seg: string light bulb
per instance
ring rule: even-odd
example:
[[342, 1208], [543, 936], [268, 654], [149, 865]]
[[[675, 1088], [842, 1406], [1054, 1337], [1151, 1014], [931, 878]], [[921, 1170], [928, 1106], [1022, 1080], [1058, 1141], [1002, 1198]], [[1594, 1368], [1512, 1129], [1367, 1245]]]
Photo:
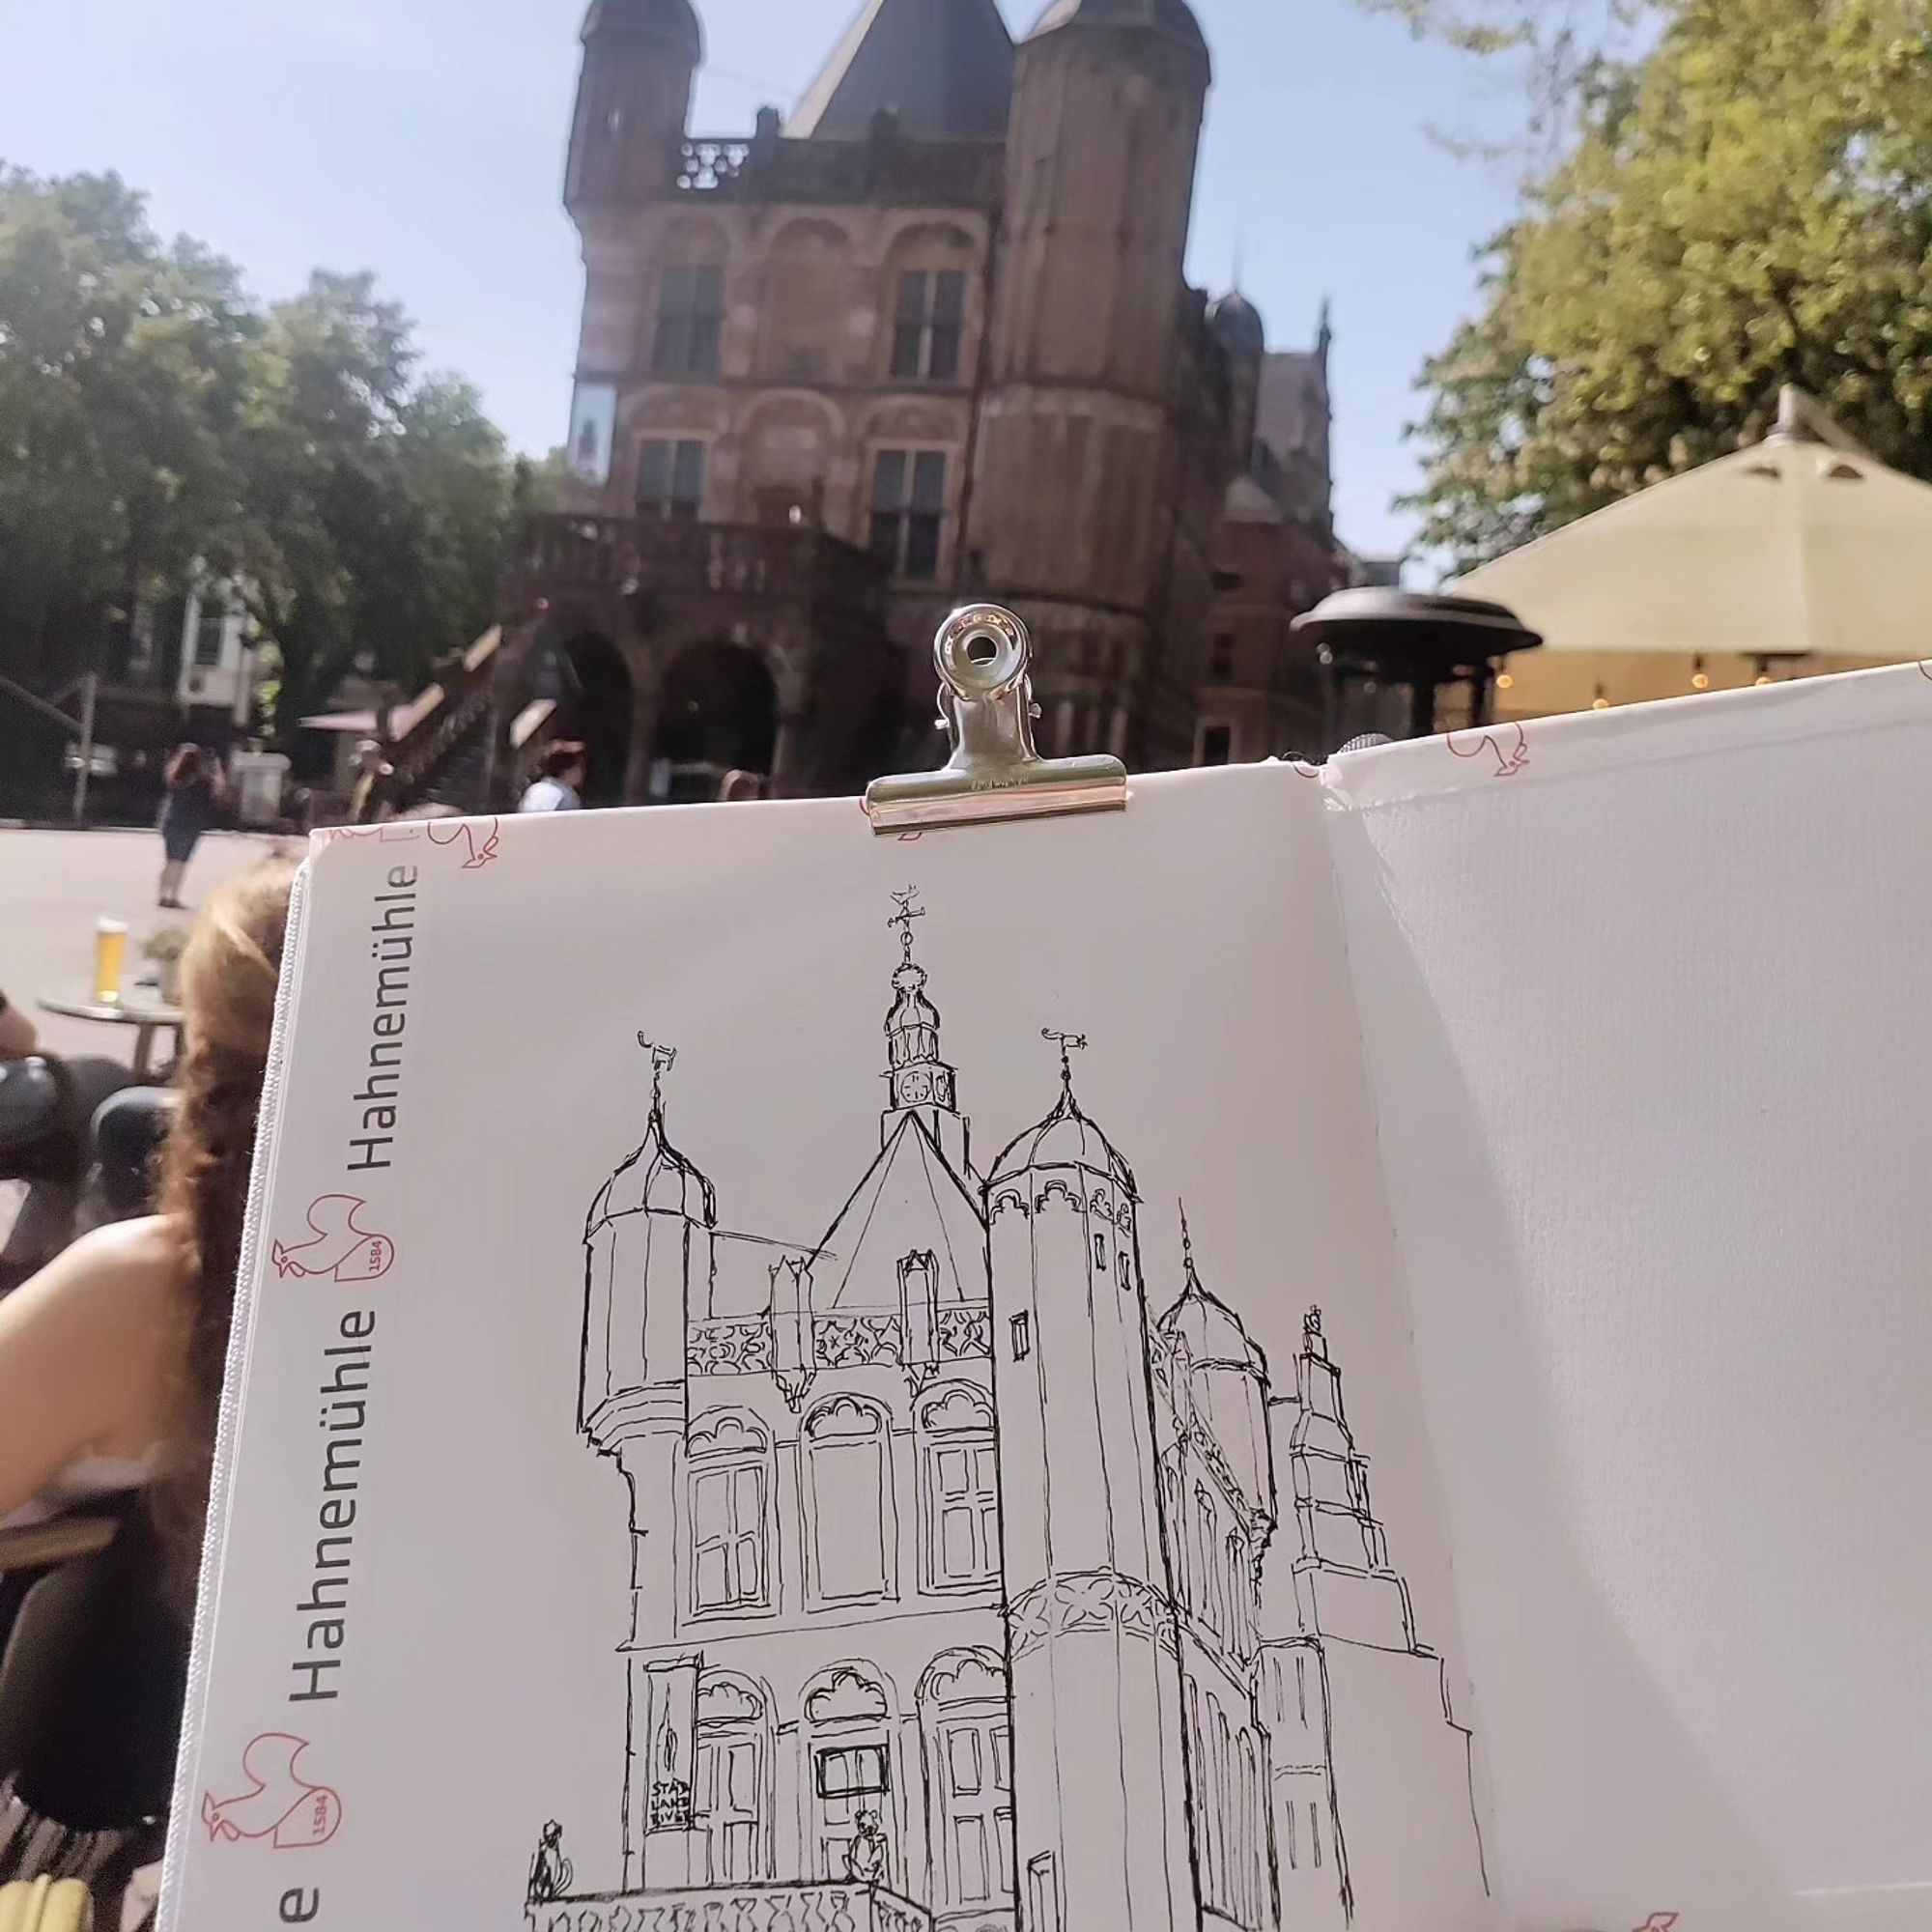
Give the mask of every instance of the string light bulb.
[[1595, 694], [1592, 703], [1592, 709], [1600, 711], [1609, 708], [1609, 701], [1605, 694], [1605, 689], [1601, 683], [1595, 687]]
[[1495, 681], [1496, 690], [1508, 690], [1513, 689], [1515, 682], [1513, 674], [1507, 671], [1499, 673]]
[[1703, 692], [1710, 688], [1711, 680], [1705, 669], [1705, 661], [1702, 655], [1693, 658], [1692, 674], [1690, 681], [1692, 691]]
[[1760, 673], [1754, 680], [1755, 686], [1762, 687], [1770, 685], [1774, 680], [1768, 673]]

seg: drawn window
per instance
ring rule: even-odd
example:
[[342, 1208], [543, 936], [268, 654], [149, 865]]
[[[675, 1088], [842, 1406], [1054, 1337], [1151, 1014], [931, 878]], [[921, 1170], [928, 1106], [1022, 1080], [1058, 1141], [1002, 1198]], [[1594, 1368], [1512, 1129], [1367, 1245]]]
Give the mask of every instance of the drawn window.
[[1028, 1891], [1026, 1932], [1062, 1932], [1062, 1912], [1056, 1861], [1053, 1853], [1041, 1853], [1029, 1860], [1027, 1871]]
[[1320, 1869], [1322, 1863], [1322, 1855], [1318, 1807], [1314, 1801], [1310, 1801], [1307, 1806], [1309, 1834], [1312, 1861], [1315, 1868]]
[[703, 1841], [710, 1884], [740, 1884], [766, 1878], [763, 1795], [767, 1767], [768, 1710], [762, 1693], [735, 1679], [705, 1679], [697, 1697], [693, 1826]]
[[770, 1482], [770, 1443], [756, 1426], [726, 1415], [710, 1427], [695, 1426], [691, 1441], [689, 1478], [694, 1608], [700, 1611], [760, 1605], [767, 1604], [766, 1522]]
[[1128, 1254], [1125, 1245], [1118, 1246], [1116, 1256], [1118, 1280], [1120, 1289], [1122, 1293], [1129, 1293], [1131, 1284]]
[[983, 1584], [997, 1577], [1000, 1560], [998, 1471], [992, 1410], [982, 1391], [962, 1385], [933, 1396], [922, 1408], [922, 1540], [925, 1587], [943, 1589]]
[[1249, 1586], [1245, 1543], [1237, 1534], [1230, 1533], [1225, 1548], [1228, 1605], [1227, 1635], [1230, 1647], [1240, 1653], [1246, 1648], [1246, 1620], [1244, 1612]]
[[1262, 1790], [1259, 1754], [1254, 1735], [1244, 1731], [1240, 1739], [1241, 1790], [1243, 1837], [1241, 1874], [1244, 1911], [1243, 1922], [1252, 1928], [1261, 1926], [1266, 1910], [1267, 1892], [1265, 1874], [1265, 1830], [1262, 1812]]
[[935, 1253], [916, 1251], [904, 1255], [897, 1266], [900, 1296], [900, 1311], [909, 1361], [929, 1362], [935, 1358], [939, 1329], [938, 1309], [938, 1272]]
[[1297, 1704], [1299, 1721], [1305, 1726], [1307, 1722], [1307, 1710], [1305, 1658], [1298, 1653], [1295, 1658], [1295, 1674]]
[[1215, 1818], [1215, 1856], [1212, 1861], [1214, 1901], [1226, 1913], [1234, 1904], [1232, 1878], [1238, 1865], [1239, 1851], [1237, 1797], [1233, 1772], [1230, 1727], [1225, 1713], [1210, 1698], [1209, 1703], [1213, 1732], [1212, 1744], [1214, 1775], [1212, 1782]]
[[1195, 1492], [1194, 1525], [1196, 1561], [1195, 1577], [1198, 1595], [1194, 1606], [1197, 1614], [1218, 1634], [1226, 1629], [1221, 1600], [1224, 1592], [1224, 1576], [1217, 1559], [1216, 1513], [1212, 1499], [1205, 1487], [1197, 1485]]
[[723, 269], [717, 265], [669, 267], [664, 271], [660, 289], [651, 368], [659, 375], [717, 375], [719, 368], [719, 352], [723, 314]]
[[1029, 1313], [1021, 1312], [1013, 1315], [1009, 1321], [1012, 1359], [1016, 1361], [1027, 1359], [1031, 1352], [1031, 1324]]
[[1165, 1523], [1166, 1541], [1174, 1573], [1171, 1578], [1172, 1588], [1184, 1606], [1190, 1606], [1186, 1555], [1186, 1525], [1180, 1474], [1173, 1462], [1164, 1462], [1159, 1468], [1159, 1491]]
[[884, 1881], [890, 1885], [898, 1855], [889, 1826], [894, 1772], [890, 1740], [891, 1699], [882, 1685], [863, 1665], [839, 1664], [813, 1683], [803, 1700], [809, 1741], [806, 1757], [815, 1876], [838, 1882], [851, 1878], [854, 1844], [863, 1835], [883, 1834], [887, 1865]]
[[1295, 1807], [1292, 1800], [1286, 1806], [1284, 1812], [1286, 1826], [1285, 1840], [1288, 1862], [1291, 1869], [1298, 1869], [1298, 1853]]
[[951, 381], [958, 374], [966, 276], [958, 270], [914, 271], [899, 274], [897, 285], [890, 373], [895, 378]]
[[938, 573], [945, 498], [947, 456], [944, 450], [881, 449], [875, 454], [868, 535], [869, 548], [894, 574], [915, 581], [932, 581]]
[[803, 1433], [807, 1465], [810, 1579], [812, 1592], [822, 1601], [878, 1598], [891, 1591], [893, 1540], [888, 1433], [882, 1413], [869, 1404], [842, 1395], [820, 1406], [807, 1420]]
[[706, 446], [698, 440], [672, 440], [647, 439], [640, 445], [636, 502], [639, 515], [674, 520], [696, 519], [701, 503]]
[[1104, 1235], [1096, 1233], [1093, 1236], [1094, 1257], [1095, 1269], [1104, 1273], [1107, 1267], [1106, 1251], [1106, 1242]]

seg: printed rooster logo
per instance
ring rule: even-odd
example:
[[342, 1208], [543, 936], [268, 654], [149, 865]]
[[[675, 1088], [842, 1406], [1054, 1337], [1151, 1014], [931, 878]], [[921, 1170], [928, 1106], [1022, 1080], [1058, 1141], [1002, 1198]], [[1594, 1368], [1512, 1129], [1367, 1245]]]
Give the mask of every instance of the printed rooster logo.
[[1450, 733], [1447, 742], [1452, 754], [1463, 758], [1479, 756], [1486, 749], [1496, 761], [1496, 769], [1491, 776], [1506, 778], [1521, 770], [1529, 760], [1526, 734], [1520, 723], [1497, 730], [1485, 730], [1476, 735], [1473, 743], [1458, 743], [1459, 738], [1469, 739], [1470, 733]]
[[292, 1247], [275, 1240], [270, 1254], [278, 1273], [283, 1279], [328, 1276], [342, 1283], [361, 1283], [375, 1280], [386, 1273], [394, 1260], [394, 1246], [387, 1236], [357, 1226], [357, 1214], [368, 1206], [362, 1198], [333, 1193], [315, 1199], [307, 1208], [305, 1219], [312, 1238]]
[[1673, 1911], [1652, 1913], [1634, 1932], [1671, 1932], [1678, 1922], [1680, 1915]]
[[499, 829], [498, 820], [493, 817], [487, 820], [430, 821], [426, 827], [431, 842], [440, 845], [451, 845], [461, 841], [467, 845], [469, 854], [461, 867], [466, 870], [481, 868], [494, 861], [498, 855]]
[[250, 1789], [217, 1802], [212, 1791], [205, 1793], [200, 1815], [212, 1842], [270, 1841], [276, 1849], [311, 1848], [327, 1842], [341, 1823], [341, 1803], [334, 1789], [308, 1781], [296, 1771], [297, 1762], [308, 1747], [306, 1741], [289, 1734], [270, 1733], [256, 1736], [242, 1752], [242, 1772], [252, 1782]]

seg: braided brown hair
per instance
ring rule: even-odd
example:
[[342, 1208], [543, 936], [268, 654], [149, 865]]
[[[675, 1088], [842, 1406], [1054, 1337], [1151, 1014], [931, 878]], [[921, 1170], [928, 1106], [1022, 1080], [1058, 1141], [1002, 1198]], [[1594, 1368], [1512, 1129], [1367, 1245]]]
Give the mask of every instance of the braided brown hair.
[[252, 1160], [296, 862], [279, 852], [212, 894], [195, 923], [182, 963], [182, 1002], [185, 1016], [185, 1049], [175, 1077], [177, 1108], [159, 1157], [159, 1210], [178, 1255], [185, 1294], [187, 1322], [169, 1478], [156, 1495], [156, 1517], [171, 1548], [178, 1583], [191, 1600], [197, 1569]]

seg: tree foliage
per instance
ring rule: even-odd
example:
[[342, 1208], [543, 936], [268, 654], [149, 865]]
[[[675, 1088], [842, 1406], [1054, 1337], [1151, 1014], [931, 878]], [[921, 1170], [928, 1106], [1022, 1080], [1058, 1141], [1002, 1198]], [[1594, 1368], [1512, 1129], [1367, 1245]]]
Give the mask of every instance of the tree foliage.
[[467, 642], [490, 622], [516, 479], [501, 440], [467, 383], [420, 372], [408, 317], [363, 275], [316, 274], [302, 295], [262, 310], [246, 299], [237, 270], [187, 238], [162, 244], [147, 223], [142, 199], [112, 175], [45, 182], [16, 171], [0, 173], [0, 667], [91, 658], [143, 591], [180, 587], [197, 562], [234, 577], [278, 658], [273, 724], [282, 737], [354, 667], [412, 687], [437, 657]]
[[1783, 383], [1806, 388], [1881, 458], [1916, 474], [1932, 469], [1932, 0], [1677, 0], [1652, 49], [1603, 82], [1565, 156], [1526, 187], [1520, 217], [1488, 247], [1481, 311], [1426, 369], [1424, 541], [1464, 562], [1479, 560], [1763, 433]]

